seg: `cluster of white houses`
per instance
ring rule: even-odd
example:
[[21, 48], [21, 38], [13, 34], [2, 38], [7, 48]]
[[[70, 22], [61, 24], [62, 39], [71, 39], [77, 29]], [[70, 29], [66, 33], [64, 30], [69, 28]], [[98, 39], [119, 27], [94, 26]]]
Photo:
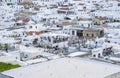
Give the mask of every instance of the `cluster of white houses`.
[[[76, 56], [87, 56], [92, 55], [92, 58], [96, 58], [102, 60], [106, 60], [106, 57], [110, 61], [120, 62], [120, 29], [120, 2], [116, 0], [0, 0], [0, 47], [1, 51], [0, 53], [4, 57], [0, 56], [0, 60], [7, 62], [18, 63], [21, 65], [27, 65], [41, 62], [46, 61], [53, 59], [59, 58], [65, 56], [71, 57]], [[5, 47], [7, 43], [8, 47], [7, 49], [4, 49], [4, 45]], [[11, 58], [9, 57], [14, 57], [7, 61], [6, 58]], [[3, 51], [7, 50], [7, 54]]]
[[[9, 1], [8, 0], [2, 1], [4, 0], [1, 1], [0, 12], [0, 21], [1, 37], [7, 37], [9, 40], [9, 37], [15, 38], [14, 40], [16, 41], [17, 39], [17, 43], [20, 43], [26, 45], [33, 45], [33, 44], [36, 40], [36, 43], [40, 44], [41, 42], [41, 38], [40, 40], [41, 35], [52, 33], [53, 34], [61, 34], [65, 35], [65, 37], [69, 35], [69, 38], [67, 39], [74, 37], [85, 40], [91, 40], [91, 38], [94, 42], [96, 38], [100, 38], [103, 37], [107, 40], [111, 42], [119, 44], [119, 32], [114, 32], [120, 30], [118, 29], [120, 24], [119, 21], [120, 21], [119, 16], [120, 11], [119, 10], [119, 2], [115, 1], [99, 0], [98, 1], [94, 0], [57, 0], [59, 1], [53, 0], [40, 0], [42, 1], [36, 0], [31, 0], [32, 5], [16, 4], [12, 4], [8, 5], [1, 2], [4, 2], [9, 3]], [[53, 39], [48, 39], [48, 41], [52, 40]], [[15, 3], [11, 1], [13, 0], [9, 0], [13, 3]], [[2, 42], [4, 40], [1, 40], [1, 44]], [[112, 29], [112, 33], [110, 32]], [[24, 1], [28, 2], [26, 0]], [[101, 4], [98, 3], [102, 2], [101, 3]], [[15, 1], [18, 2], [20, 1]], [[54, 37], [49, 37], [52, 38]]]

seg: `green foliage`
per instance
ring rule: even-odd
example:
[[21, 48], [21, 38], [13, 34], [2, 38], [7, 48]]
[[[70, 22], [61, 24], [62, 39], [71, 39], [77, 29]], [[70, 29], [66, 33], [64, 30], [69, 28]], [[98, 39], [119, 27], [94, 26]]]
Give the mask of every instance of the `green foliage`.
[[0, 72], [1, 72], [12, 69], [20, 67], [21, 66], [17, 64], [15, 65], [8, 63], [6, 63], [0, 62]]
[[105, 34], [100, 34], [100, 37], [103, 37], [104, 35]]
[[4, 50], [6, 50], [7, 51], [9, 47], [8, 44], [5, 44], [4, 46]]
[[4, 48], [3, 47], [0, 43], [0, 49]]
[[13, 5], [13, 3], [7, 3], [8, 7], [10, 5]]
[[99, 6], [99, 4], [94, 4], [95, 6]]
[[48, 46], [45, 48], [49, 49], [52, 49], [52, 46]]

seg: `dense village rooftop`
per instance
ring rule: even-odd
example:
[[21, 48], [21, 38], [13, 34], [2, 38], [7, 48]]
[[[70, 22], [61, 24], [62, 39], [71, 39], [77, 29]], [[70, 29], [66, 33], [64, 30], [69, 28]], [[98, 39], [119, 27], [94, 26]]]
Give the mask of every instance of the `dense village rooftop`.
[[[18, 78], [115, 78], [120, 78], [120, 2], [116, 0], [0, 0], [0, 62], [2, 62], [14, 64], [18, 64], [23, 67], [15, 69], [3, 72], [1, 69], [5, 67], [0, 64], [0, 78], [7, 78], [11, 77]], [[9, 64], [5, 69], [10, 66]]]

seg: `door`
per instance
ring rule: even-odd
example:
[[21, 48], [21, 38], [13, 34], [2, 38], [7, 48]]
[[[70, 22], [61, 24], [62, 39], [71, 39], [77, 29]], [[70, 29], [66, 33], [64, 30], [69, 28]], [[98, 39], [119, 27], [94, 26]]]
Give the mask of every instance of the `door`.
[[83, 37], [83, 30], [77, 30], [77, 36], [79, 37]]

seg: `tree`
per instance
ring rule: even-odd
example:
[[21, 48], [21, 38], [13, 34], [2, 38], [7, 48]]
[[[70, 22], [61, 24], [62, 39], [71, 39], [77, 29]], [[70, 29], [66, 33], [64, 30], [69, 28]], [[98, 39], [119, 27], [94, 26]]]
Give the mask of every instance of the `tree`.
[[9, 48], [8, 44], [5, 44], [4, 47], [4, 51], [5, 49], [7, 53], [8, 50], [8, 46]]
[[0, 49], [4, 48], [3, 47], [1, 43], [0, 45]]

